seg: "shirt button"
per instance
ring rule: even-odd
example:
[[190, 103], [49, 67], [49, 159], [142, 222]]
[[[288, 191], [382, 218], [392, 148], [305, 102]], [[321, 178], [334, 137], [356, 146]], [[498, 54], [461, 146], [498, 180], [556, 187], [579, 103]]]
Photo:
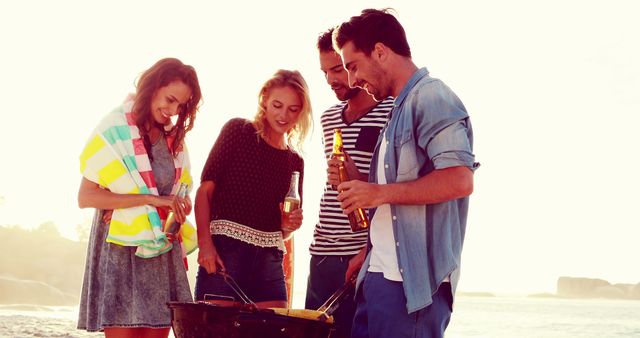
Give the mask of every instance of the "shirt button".
[[396, 246], [399, 247], [399, 242], [396, 242]]
[[403, 269], [399, 269], [399, 271], [402, 275], [403, 272]]
[[392, 218], [395, 222], [396, 219], [396, 216], [392, 216]]
[[385, 168], [388, 169], [389, 168], [388, 164], [385, 164]]

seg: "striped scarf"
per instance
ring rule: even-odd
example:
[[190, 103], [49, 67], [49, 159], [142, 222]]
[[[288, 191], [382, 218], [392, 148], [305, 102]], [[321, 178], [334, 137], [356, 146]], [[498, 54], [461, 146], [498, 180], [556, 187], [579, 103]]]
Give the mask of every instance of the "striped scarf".
[[[148, 155], [131, 111], [134, 102], [128, 101], [108, 114], [93, 132], [80, 156], [81, 172], [85, 178], [115, 193], [122, 194], [148, 194], [159, 195]], [[166, 215], [164, 211], [159, 212], [155, 207], [148, 205], [114, 210], [110, 221], [107, 242], [125, 246], [136, 246], [136, 256], [144, 258], [154, 257], [171, 250], [172, 244], [165, 235], [162, 224]], [[172, 195], [176, 194], [181, 182], [191, 187], [192, 181], [188, 154], [183, 144], [182, 150], [174, 158], [176, 178], [172, 190]], [[177, 239], [181, 243], [184, 255], [192, 252], [197, 248], [196, 230], [187, 220], [180, 228]]]

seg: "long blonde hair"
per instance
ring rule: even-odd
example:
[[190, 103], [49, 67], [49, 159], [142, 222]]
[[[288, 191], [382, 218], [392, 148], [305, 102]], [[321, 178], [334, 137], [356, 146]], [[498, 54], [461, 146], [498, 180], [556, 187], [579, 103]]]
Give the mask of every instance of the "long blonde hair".
[[313, 126], [313, 121], [310, 97], [309, 97], [307, 84], [300, 72], [296, 70], [286, 70], [280, 69], [269, 79], [264, 83], [258, 95], [258, 109], [254, 119], [254, 124], [257, 130], [258, 135], [264, 138], [266, 125], [265, 118], [266, 101], [267, 101], [270, 91], [274, 88], [288, 87], [293, 89], [299, 96], [302, 102], [302, 106], [295, 126], [287, 132], [287, 141], [296, 151], [301, 152], [303, 144], [308, 134]]

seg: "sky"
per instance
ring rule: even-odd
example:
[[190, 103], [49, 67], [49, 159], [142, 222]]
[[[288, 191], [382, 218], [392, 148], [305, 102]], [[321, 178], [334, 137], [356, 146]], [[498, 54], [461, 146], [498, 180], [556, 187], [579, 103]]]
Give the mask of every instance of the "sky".
[[640, 121], [640, 56], [638, 6], [635, 1], [336, 1], [236, 1], [216, 4], [206, 1], [23, 1], [0, 3], [0, 81], [2, 165], [0, 175], [0, 224], [34, 228], [45, 222], [53, 222], [65, 236], [74, 237], [77, 225], [88, 227], [93, 210], [77, 208], [76, 196], [80, 178], [78, 156], [90, 133], [101, 117], [123, 101], [139, 74], [163, 57], [176, 57], [197, 69], [205, 101], [187, 138], [196, 179], [223, 123], [234, 117], [252, 118], [256, 110], [257, 94], [261, 84], [279, 68], [300, 70], [309, 85], [316, 127], [305, 147], [304, 225], [295, 235], [297, 293], [304, 288], [308, 266], [308, 249], [317, 215], [325, 167], [321, 142], [320, 113], [337, 101], [320, 71], [315, 41], [319, 33], [348, 19], [365, 8], [394, 7], [407, 34], [415, 63], [449, 85], [465, 104], [474, 128], [474, 153], [481, 166], [475, 174], [462, 261], [461, 291], [485, 291], [503, 294], [554, 293], [558, 276], [602, 278], [614, 283], [639, 283], [640, 221], [637, 212], [640, 188], [637, 128]]

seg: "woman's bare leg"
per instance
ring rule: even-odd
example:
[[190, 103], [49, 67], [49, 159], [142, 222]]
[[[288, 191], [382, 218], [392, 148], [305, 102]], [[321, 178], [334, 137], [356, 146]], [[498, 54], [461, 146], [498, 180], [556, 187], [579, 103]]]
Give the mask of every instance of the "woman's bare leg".
[[140, 338], [138, 329], [137, 328], [115, 327], [111, 327], [109, 328], [105, 328], [104, 330], [105, 338]]
[[132, 328], [114, 327], [112, 328], [105, 328], [104, 332], [105, 334], [105, 338], [167, 338], [170, 332], [170, 328]]

